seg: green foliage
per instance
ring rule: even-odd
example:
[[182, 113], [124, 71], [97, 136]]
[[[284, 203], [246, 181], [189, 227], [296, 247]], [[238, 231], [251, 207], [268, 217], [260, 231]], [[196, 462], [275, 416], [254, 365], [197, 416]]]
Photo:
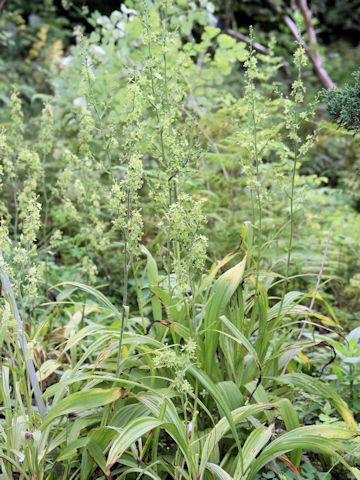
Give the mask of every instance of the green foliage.
[[341, 89], [335, 89], [327, 92], [325, 97], [327, 102], [327, 106], [330, 117], [342, 126], [349, 130], [358, 130], [360, 126], [360, 102], [359, 98], [360, 90], [360, 72], [354, 72], [354, 85], [348, 85]]
[[39, 92], [44, 93], [49, 93], [49, 80], [51, 73], [56, 71], [58, 63], [69, 41], [70, 33], [68, 29], [68, 20], [56, 10], [52, 0], [45, 0], [37, 2], [5, 2], [1, 5], [0, 30], [0, 103], [6, 105], [10, 100], [9, 85], [17, 86], [29, 105], [33, 95]]
[[[298, 73], [288, 89], [279, 72], [282, 62], [271, 44], [269, 56], [260, 55], [213, 26], [214, 10], [211, 2], [156, 1], [128, 3], [107, 17], [96, 13], [89, 19], [95, 29], [87, 36], [79, 35], [74, 46], [49, 74], [54, 94], [33, 96], [33, 102], [44, 102], [41, 115], [30, 115], [16, 89], [8, 98], [0, 138], [1, 163], [0, 246], [4, 259], [1, 269], [9, 272], [25, 328], [23, 333], [15, 322], [13, 304], [6, 298], [1, 299], [0, 350], [3, 362], [0, 377], [0, 469], [4, 478], [71, 479], [140, 478], [188, 480], [282, 478], [360, 478], [356, 465], [359, 455], [355, 382], [358, 378], [358, 329], [346, 333], [345, 315], [349, 323], [357, 316], [356, 233], [360, 217], [313, 173], [307, 174], [302, 168], [317, 145], [303, 74], [305, 63], [304, 48], [294, 46], [294, 68]], [[24, 334], [46, 405], [45, 419], [33, 402], [26, 360], [18, 345]], [[343, 270], [351, 263], [351, 283], [347, 292], [355, 307], [341, 312], [332, 277], [346, 278]], [[353, 232], [347, 232], [346, 262], [337, 261], [343, 245], [345, 215], [350, 219]], [[329, 225], [333, 228], [332, 245], [325, 244]], [[337, 352], [336, 360], [329, 364], [329, 350]]]

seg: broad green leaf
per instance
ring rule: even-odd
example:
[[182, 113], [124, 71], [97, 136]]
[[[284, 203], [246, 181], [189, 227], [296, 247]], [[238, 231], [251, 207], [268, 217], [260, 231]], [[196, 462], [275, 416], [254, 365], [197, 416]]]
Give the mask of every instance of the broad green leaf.
[[[199, 474], [200, 478], [203, 476], [212, 451], [225, 435], [231, 430], [231, 426], [227, 418], [223, 417], [207, 435], [202, 452]], [[240, 422], [252, 416], [274, 408], [272, 404], [258, 404], [241, 407], [231, 412], [232, 425], [236, 425]]]
[[241, 456], [241, 449], [235, 426], [232, 417], [232, 413], [226, 400], [221, 391], [216, 384], [214, 384], [210, 378], [206, 374], [195, 367], [191, 366], [188, 371], [196, 378], [199, 380], [199, 381], [208, 392], [216, 403], [220, 413], [224, 415], [234, 436], [234, 439]]
[[84, 416], [86, 417], [80, 417], [74, 420], [72, 424], [71, 423], [71, 428], [67, 430], [66, 435], [66, 440], [67, 444], [68, 444], [74, 441], [80, 437], [81, 437], [81, 432], [87, 429], [91, 430], [93, 432], [94, 430], [89, 429], [89, 427], [95, 425], [93, 424], [97, 424], [98, 420], [96, 418], [92, 417]]
[[217, 465], [213, 463], [207, 463], [207, 470], [208, 470], [213, 474], [216, 479], [221, 480], [235, 480], [229, 474], [218, 465]]
[[[193, 459], [194, 452], [189, 446], [189, 441], [185, 425], [180, 417], [174, 404], [168, 396], [164, 397], [163, 395], [146, 393], [142, 393], [138, 395], [138, 399], [145, 405], [154, 416], [163, 418], [164, 424], [164, 428], [171, 437], [172, 437], [183, 454], [188, 466], [189, 470], [194, 469], [194, 457]], [[166, 408], [163, 412], [163, 405], [166, 400]]]
[[235, 478], [240, 478], [247, 470], [250, 466], [254, 459], [269, 441], [274, 431], [274, 425], [270, 425], [268, 428], [262, 426], [257, 428], [252, 431], [246, 440], [242, 448], [244, 461], [242, 469], [239, 462], [235, 474]]
[[76, 392], [61, 400], [56, 404], [51, 407], [45, 417], [40, 429], [43, 430], [53, 421], [58, 417], [64, 415], [71, 413], [77, 414], [79, 413], [106, 405], [115, 401], [121, 397], [123, 390], [119, 388], [105, 389], [95, 388], [90, 390], [81, 392]]
[[61, 450], [59, 456], [57, 457], [57, 461], [60, 462], [65, 461], [70, 459], [76, 455], [78, 458], [78, 450], [84, 447], [89, 443], [90, 439], [90, 438], [86, 436], [78, 439], [70, 443], [66, 447]]
[[107, 297], [98, 290], [94, 288], [84, 284], [78, 282], [66, 281], [55, 285], [53, 288], [57, 288], [64, 285], [68, 285], [72, 286], [89, 294], [96, 298], [104, 307], [113, 313], [116, 318], [121, 318], [121, 313], [112, 303]]
[[220, 47], [226, 49], [233, 48], [236, 44], [236, 40], [230, 36], [226, 34], [220, 34], [217, 38], [218, 43]]
[[268, 345], [272, 338], [270, 329], [268, 329], [267, 319], [267, 315], [269, 310], [268, 298], [267, 293], [265, 289], [260, 282], [256, 284], [257, 292], [255, 299], [254, 307], [258, 318], [258, 333], [257, 338], [255, 344], [255, 350], [257, 351], [260, 361], [263, 361], [266, 355]]
[[142, 436], [156, 428], [160, 427], [164, 425], [164, 421], [151, 417], [143, 417], [130, 422], [128, 426], [124, 429], [116, 429], [118, 433], [113, 442], [110, 449], [107, 460], [106, 468], [108, 473], [112, 466], [135, 441], [142, 437]]
[[[287, 430], [290, 431], [296, 428], [300, 427], [300, 422], [296, 411], [293, 405], [288, 399], [284, 398], [277, 401], [276, 404], [279, 409]], [[291, 460], [295, 467], [299, 467], [301, 459], [302, 454], [301, 450], [294, 450], [291, 455]]]
[[116, 378], [112, 375], [104, 375], [84, 374], [80, 374], [76, 376], [67, 377], [63, 379], [58, 383], [50, 386], [44, 393], [44, 398], [48, 398], [60, 394], [64, 391], [67, 386], [81, 382], [90, 381], [93, 383], [101, 383], [106, 382], [117, 383], [123, 386], [133, 386], [151, 390], [151, 388], [143, 385], [137, 382], [132, 381], [121, 378]]
[[[254, 380], [244, 385], [247, 390], [252, 396], [256, 402], [257, 403], [269, 404], [270, 400], [269, 396], [267, 392], [261, 383], [259, 385], [258, 382]], [[272, 423], [273, 416], [271, 412], [269, 411], [265, 411], [264, 413], [267, 419], [268, 423]]]
[[103, 452], [98, 443], [94, 442], [91, 438], [89, 442], [87, 445], [87, 449], [90, 455], [96, 463], [101, 469], [104, 473], [106, 476], [107, 474], [106, 463], [106, 459]]
[[237, 256], [238, 256], [238, 253], [233, 253], [225, 256], [222, 260], [218, 261], [217, 262], [211, 269], [209, 273], [205, 276], [203, 278], [197, 292], [198, 294], [205, 290], [211, 285], [219, 271], [223, 267]]
[[300, 315], [312, 317], [319, 319], [323, 324], [335, 327], [335, 326], [339, 326], [337, 320], [329, 317], [320, 313], [314, 311], [303, 305], [299, 304], [300, 300], [307, 296], [302, 292], [296, 291], [292, 291], [287, 293], [282, 301], [279, 302], [269, 309], [267, 315], [269, 321], [272, 320], [281, 318], [285, 316], [291, 316]]
[[272, 320], [278, 318], [279, 316], [283, 316], [289, 314], [294, 307], [296, 307], [299, 301], [305, 296], [303, 292], [297, 291], [293, 291], [287, 293], [282, 301], [280, 301], [270, 308], [268, 312], [268, 320]]
[[232, 381], [224, 381], [217, 384], [218, 389], [220, 390], [226, 401], [229, 406], [230, 410], [234, 410], [244, 405], [244, 398], [238, 386]]
[[[235, 325], [233, 325], [228, 318], [224, 315], [220, 317], [221, 321], [226, 327], [230, 332], [233, 335], [228, 337], [232, 338], [235, 341], [244, 346], [246, 349], [253, 357], [260, 366], [260, 363], [258, 355], [256, 351], [249, 340], [243, 335]], [[227, 335], [225, 332], [219, 332], [222, 334]]]
[[257, 472], [268, 463], [277, 458], [291, 451], [298, 449], [317, 451], [333, 457], [340, 462], [347, 468], [351, 468], [340, 453], [344, 451], [344, 446], [332, 439], [350, 439], [354, 435], [353, 431], [339, 427], [324, 425], [316, 425], [314, 426], [297, 428], [280, 436], [272, 442], [264, 449], [253, 463], [246, 478], [248, 480], [252, 480]]
[[205, 26], [204, 31], [204, 32], [202, 35], [202, 40], [209, 40], [213, 38], [221, 32], [221, 29], [217, 27]]
[[224, 314], [226, 308], [232, 296], [239, 286], [244, 274], [246, 263], [246, 256], [242, 261], [235, 266], [224, 273], [217, 279], [211, 291], [211, 296], [206, 306], [204, 327], [205, 331], [205, 343], [204, 347], [205, 351], [204, 355], [205, 359], [204, 370], [211, 375], [214, 368], [215, 354], [218, 343], [218, 333], [213, 331], [218, 329], [220, 320], [220, 316]]
[[[113, 338], [118, 338], [119, 334], [119, 330], [111, 327], [104, 327], [100, 325], [90, 325], [83, 328], [67, 341], [64, 351], [65, 352], [69, 350], [73, 347], [81, 342], [85, 338], [92, 335], [96, 336], [100, 335], [103, 339], [107, 335], [109, 341]], [[123, 345], [131, 344], [136, 345], [144, 344], [150, 345], [154, 348], [161, 348], [162, 343], [149, 336], [145, 336], [132, 333], [131, 335], [125, 331], [123, 341]]]

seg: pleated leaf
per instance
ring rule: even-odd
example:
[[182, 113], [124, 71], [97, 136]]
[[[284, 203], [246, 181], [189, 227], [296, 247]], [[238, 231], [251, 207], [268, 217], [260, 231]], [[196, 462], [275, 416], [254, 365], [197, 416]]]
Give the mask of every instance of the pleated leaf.
[[344, 451], [344, 447], [333, 439], [352, 439], [354, 432], [342, 427], [323, 425], [315, 425], [308, 427], [300, 427], [293, 430], [282, 435], [269, 444], [254, 461], [245, 480], [252, 480], [258, 471], [271, 461], [291, 451], [298, 449], [317, 451], [333, 457], [354, 473], [354, 469], [351, 468], [340, 453]]
[[220, 316], [224, 314], [226, 308], [232, 296], [239, 286], [244, 274], [246, 263], [246, 256], [242, 261], [235, 266], [224, 273], [217, 279], [212, 289], [210, 299], [206, 306], [205, 313], [205, 320], [204, 324], [205, 332], [205, 344], [204, 348], [205, 362], [205, 371], [210, 374], [214, 368], [215, 354], [218, 343], [218, 333], [213, 331], [219, 329]]
[[106, 466], [107, 471], [109, 471], [112, 465], [119, 460], [126, 450], [137, 440], [147, 433], [154, 429], [164, 425], [164, 421], [151, 417], [144, 417], [133, 420], [125, 429], [117, 429], [118, 433], [113, 442], [108, 455]]
[[[227, 418], [223, 417], [210, 432], [207, 436], [203, 447], [199, 472], [200, 478], [202, 478], [212, 451], [221, 440], [231, 429], [230, 424]], [[232, 424], [236, 426], [240, 422], [252, 416], [273, 408], [273, 404], [255, 404], [241, 407], [231, 412]]]
[[231, 476], [224, 470], [218, 465], [217, 465], [213, 463], [208, 463], [207, 466], [207, 470], [208, 470], [215, 476], [213, 477], [219, 480], [234, 480], [232, 476]]
[[94, 388], [94, 389], [82, 392], [76, 392], [61, 400], [49, 409], [40, 428], [43, 430], [54, 421], [58, 417], [72, 413], [72, 414], [76, 414], [106, 405], [115, 401], [121, 397], [123, 390], [118, 388], [106, 389]]

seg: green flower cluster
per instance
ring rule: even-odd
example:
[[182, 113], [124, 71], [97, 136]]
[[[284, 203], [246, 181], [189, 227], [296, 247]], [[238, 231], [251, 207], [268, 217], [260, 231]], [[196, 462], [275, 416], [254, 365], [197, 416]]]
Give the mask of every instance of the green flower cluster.
[[197, 346], [193, 339], [189, 339], [183, 346], [179, 347], [173, 346], [169, 346], [155, 352], [154, 361], [154, 368], [163, 368], [165, 367], [173, 371], [174, 375], [174, 379], [172, 385], [173, 388], [180, 393], [185, 395], [189, 395], [193, 393], [193, 389], [186, 377], [186, 373], [188, 369], [194, 362], [196, 358], [196, 352]]

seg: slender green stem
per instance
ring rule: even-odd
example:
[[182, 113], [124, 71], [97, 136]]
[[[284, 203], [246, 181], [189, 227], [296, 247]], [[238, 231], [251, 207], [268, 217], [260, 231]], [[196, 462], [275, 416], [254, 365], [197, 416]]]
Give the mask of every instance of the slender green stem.
[[291, 179], [291, 184], [289, 204], [290, 208], [290, 228], [288, 248], [287, 257], [286, 271], [286, 275], [285, 290], [288, 283], [288, 279], [291, 261], [292, 246], [293, 242], [294, 232], [294, 204], [295, 184], [296, 172], [297, 168], [298, 156], [298, 144], [295, 140], [294, 153], [294, 158]]
[[[258, 147], [258, 133], [256, 117], [256, 104], [254, 92], [255, 88], [254, 82], [250, 72], [248, 72], [248, 82], [250, 101], [251, 124], [253, 141], [253, 150], [252, 154], [253, 158], [253, 165], [256, 170], [256, 186], [255, 191], [258, 214], [258, 225], [257, 244], [256, 267], [256, 289], [257, 287], [259, 278], [262, 249], [262, 206], [260, 186], [261, 182], [260, 173], [260, 157]], [[253, 43], [251, 39], [250, 50], [250, 58], [254, 55]], [[255, 216], [255, 210], [253, 205], [253, 219]], [[252, 201], [253, 199], [253, 194], [251, 193]]]
[[127, 307], [128, 290], [129, 261], [128, 242], [128, 233], [127, 229], [130, 218], [131, 212], [131, 203], [130, 194], [128, 191], [127, 198], [126, 223], [124, 234], [124, 258], [123, 281], [123, 297], [122, 301], [121, 322], [119, 340], [117, 356], [116, 377], [118, 377], [120, 373], [120, 369], [122, 356], [122, 348], [123, 336], [126, 322], [128, 315], [128, 305]]
[[42, 157], [42, 183], [44, 202], [44, 210], [45, 214], [43, 228], [43, 241], [45, 253], [45, 283], [46, 291], [48, 288], [48, 239], [47, 230], [49, 214], [49, 203], [46, 185], [46, 158], [44, 154]]
[[[290, 228], [288, 245], [287, 252], [287, 256], [285, 276], [285, 280], [283, 286], [282, 294], [279, 311], [279, 317], [278, 323], [280, 323], [282, 316], [282, 312], [285, 296], [287, 289], [289, 281], [289, 275], [291, 262], [292, 246], [293, 248], [294, 228], [295, 225], [294, 220], [294, 209], [295, 189], [295, 185], [297, 166], [299, 154], [298, 140], [298, 123], [299, 115], [297, 106], [295, 103], [294, 112], [294, 126], [295, 130], [294, 149], [294, 156], [291, 174], [291, 178], [289, 200], [289, 214], [290, 218], [289, 220]], [[298, 79], [300, 80], [301, 76], [300, 69], [299, 72]]]
[[260, 161], [258, 150], [258, 146], [257, 135], [258, 135], [256, 121], [255, 103], [254, 92], [254, 87], [255, 86], [251, 85], [251, 106], [252, 104], [251, 113], [252, 122], [253, 134], [254, 158], [256, 170], [256, 179], [257, 183], [256, 190], [257, 203], [258, 205], [259, 225], [257, 239], [258, 237], [258, 247], [256, 269], [256, 284], [257, 286], [259, 277], [261, 256], [262, 250], [262, 207], [260, 187], [260, 171], [259, 167]]
[[13, 192], [14, 210], [15, 208], [14, 217], [14, 237], [15, 241], [17, 240], [18, 232], [18, 201], [17, 196], [18, 192], [17, 183], [17, 179], [15, 178], [13, 182]]

